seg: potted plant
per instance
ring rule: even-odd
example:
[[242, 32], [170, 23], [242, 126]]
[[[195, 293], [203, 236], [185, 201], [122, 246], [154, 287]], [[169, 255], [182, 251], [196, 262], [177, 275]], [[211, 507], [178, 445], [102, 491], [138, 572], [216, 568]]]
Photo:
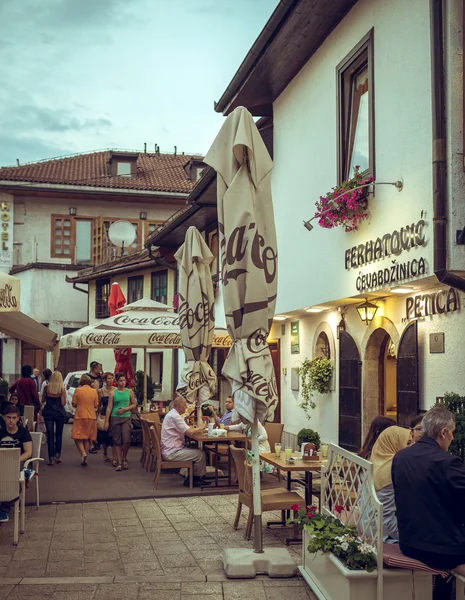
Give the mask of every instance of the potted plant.
[[0, 394], [6, 396], [4, 397], [8, 397], [9, 387], [8, 383], [5, 379], [1, 378], [0, 379]]
[[313, 392], [324, 393], [330, 392], [330, 383], [333, 371], [333, 367], [332, 363], [329, 359], [321, 357], [317, 357], [311, 360], [307, 359], [303, 361], [302, 366], [298, 368], [298, 372], [301, 382], [301, 391], [302, 401], [300, 405], [310, 419], [311, 417], [310, 409], [314, 409], [316, 405], [312, 398]]
[[320, 449], [321, 441], [319, 434], [315, 431], [311, 429], [304, 428], [299, 431], [297, 435], [297, 442], [300, 447], [305, 443], [313, 443], [317, 451]]
[[[140, 370], [135, 372], [135, 377], [136, 385], [134, 389], [134, 393], [138, 404], [141, 405], [143, 404], [144, 386], [144, 371]], [[147, 375], [147, 400], [150, 401], [154, 398], [155, 390], [155, 386], [151, 377], [152, 376]]]
[[342, 226], [346, 232], [357, 231], [360, 222], [369, 216], [367, 208], [368, 202], [368, 184], [375, 180], [373, 177], [365, 177], [360, 171], [360, 166], [354, 166], [353, 176], [345, 181], [340, 185], [333, 187], [331, 191], [319, 198], [315, 205], [317, 209], [314, 216], [320, 226], [328, 229], [339, 226]]

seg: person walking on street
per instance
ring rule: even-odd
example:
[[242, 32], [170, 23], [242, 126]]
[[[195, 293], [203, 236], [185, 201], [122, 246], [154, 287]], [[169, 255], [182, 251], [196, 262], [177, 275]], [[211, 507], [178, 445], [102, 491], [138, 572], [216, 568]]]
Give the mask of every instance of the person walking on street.
[[49, 462], [49, 467], [61, 463], [61, 456], [63, 432], [66, 416], [64, 407], [66, 403], [66, 393], [61, 372], [55, 371], [51, 376], [47, 386], [45, 387], [44, 394], [45, 407], [42, 410], [42, 416], [44, 420], [47, 434], [47, 438]]
[[[90, 362], [90, 371], [86, 374], [91, 380], [91, 385], [97, 392], [101, 389], [103, 385], [102, 368], [102, 364], [95, 361]], [[96, 442], [91, 444], [89, 449], [89, 453], [96, 454], [100, 448], [100, 443]]]
[[[108, 447], [113, 446], [113, 442], [109, 428], [109, 427], [105, 429], [105, 420], [108, 410], [109, 397], [112, 397], [115, 389], [113, 385], [114, 377], [113, 373], [107, 371], [103, 376], [103, 387], [98, 390], [99, 398], [98, 413], [97, 426], [98, 424], [97, 441], [103, 449], [103, 457], [105, 462], [109, 462], [111, 458], [108, 458], [107, 451]], [[116, 454], [113, 460], [114, 467], [117, 467]], [[103, 420], [103, 430], [98, 422]]]
[[75, 391], [73, 397], [72, 404], [76, 409], [72, 431], [72, 436], [79, 451], [81, 456], [81, 466], [87, 466], [87, 456], [91, 442], [96, 440], [97, 435], [96, 414], [96, 410], [98, 406], [98, 393], [92, 386], [92, 379], [88, 376], [84, 374], [80, 376], [79, 386]]
[[46, 368], [42, 373], [43, 378], [39, 394], [41, 402], [44, 403], [45, 401], [45, 395], [47, 394], [44, 394], [45, 390], [52, 375], [52, 371], [50, 369]]
[[19, 397], [20, 404], [25, 405], [30, 405], [34, 407], [34, 420], [37, 421], [37, 415], [41, 407], [41, 405], [37, 389], [35, 382], [32, 378], [32, 367], [29, 365], [24, 365], [21, 370], [21, 378], [16, 381], [9, 389], [9, 391], [12, 395], [16, 391]]
[[41, 386], [42, 383], [40, 375], [40, 371], [37, 367], [33, 369], [33, 371], [31, 377], [35, 383], [37, 392], [40, 394]]
[[105, 429], [111, 428], [111, 434], [115, 447], [117, 464], [115, 471], [127, 470], [129, 468], [127, 456], [130, 445], [131, 431], [131, 411], [138, 407], [132, 390], [126, 388], [126, 378], [124, 373], [119, 373], [115, 376], [117, 383], [117, 388], [109, 398], [106, 416]]

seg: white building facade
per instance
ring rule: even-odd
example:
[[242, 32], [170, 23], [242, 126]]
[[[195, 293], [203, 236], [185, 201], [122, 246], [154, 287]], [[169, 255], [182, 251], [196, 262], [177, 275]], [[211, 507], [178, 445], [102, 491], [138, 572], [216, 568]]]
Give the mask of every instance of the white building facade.
[[[406, 425], [418, 411], [426, 410], [447, 392], [463, 392], [464, 337], [465, 247], [459, 235], [465, 225], [463, 146], [463, 76], [462, 1], [452, 0], [442, 3], [424, 0], [363, 0], [340, 3], [338, 16], [323, 2], [297, 2], [289, 9], [281, 2], [269, 22], [270, 42], [257, 41], [249, 56], [257, 56], [255, 63], [245, 61], [216, 107], [226, 115], [239, 105], [245, 105], [255, 116], [274, 115], [274, 163], [272, 187], [279, 253], [277, 316], [269, 340], [279, 340], [281, 352], [281, 416], [288, 442], [295, 445], [295, 435], [304, 427], [315, 429], [324, 441], [337, 442], [350, 449], [358, 449], [372, 419], [380, 413]], [[312, 231], [303, 226], [315, 214], [315, 202], [348, 177], [356, 164], [376, 181], [368, 197], [369, 218], [363, 220], [357, 230], [347, 233], [340, 227], [326, 230], [311, 220]], [[331, 359], [334, 370], [328, 393], [315, 395], [311, 418], [301, 409], [302, 396], [294, 369], [319, 355]], [[374, 319], [366, 325], [355, 308], [367, 299], [378, 307]], [[278, 61], [284, 54], [288, 65], [287, 76]], [[388, 183], [402, 182], [402, 190]]]

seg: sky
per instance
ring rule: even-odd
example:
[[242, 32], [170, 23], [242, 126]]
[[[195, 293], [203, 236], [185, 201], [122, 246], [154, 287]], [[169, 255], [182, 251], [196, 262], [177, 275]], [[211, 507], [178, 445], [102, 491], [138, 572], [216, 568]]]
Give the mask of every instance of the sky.
[[214, 112], [213, 103], [219, 99], [278, 3], [278, 0], [40, 0], [0, 0], [0, 166], [33, 161], [108, 148], [143, 150], [146, 141], [148, 151], [153, 151], [156, 142], [162, 151], [193, 153], [206, 154], [224, 118]]

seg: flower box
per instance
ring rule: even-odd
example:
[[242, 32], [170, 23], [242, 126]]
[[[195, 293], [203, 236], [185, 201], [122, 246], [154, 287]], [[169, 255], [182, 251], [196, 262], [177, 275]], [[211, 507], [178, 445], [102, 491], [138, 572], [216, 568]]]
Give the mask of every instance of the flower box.
[[[298, 568], [307, 583], [319, 600], [377, 600], [377, 571], [369, 572], [362, 570], [348, 570], [333, 554], [311, 553], [307, 550], [309, 533], [304, 528], [303, 535], [303, 566]], [[412, 572], [408, 570], [396, 569], [383, 569], [383, 591], [385, 600], [412, 600]], [[431, 600], [432, 594], [432, 578], [431, 574], [416, 571], [414, 579], [416, 600]]]

